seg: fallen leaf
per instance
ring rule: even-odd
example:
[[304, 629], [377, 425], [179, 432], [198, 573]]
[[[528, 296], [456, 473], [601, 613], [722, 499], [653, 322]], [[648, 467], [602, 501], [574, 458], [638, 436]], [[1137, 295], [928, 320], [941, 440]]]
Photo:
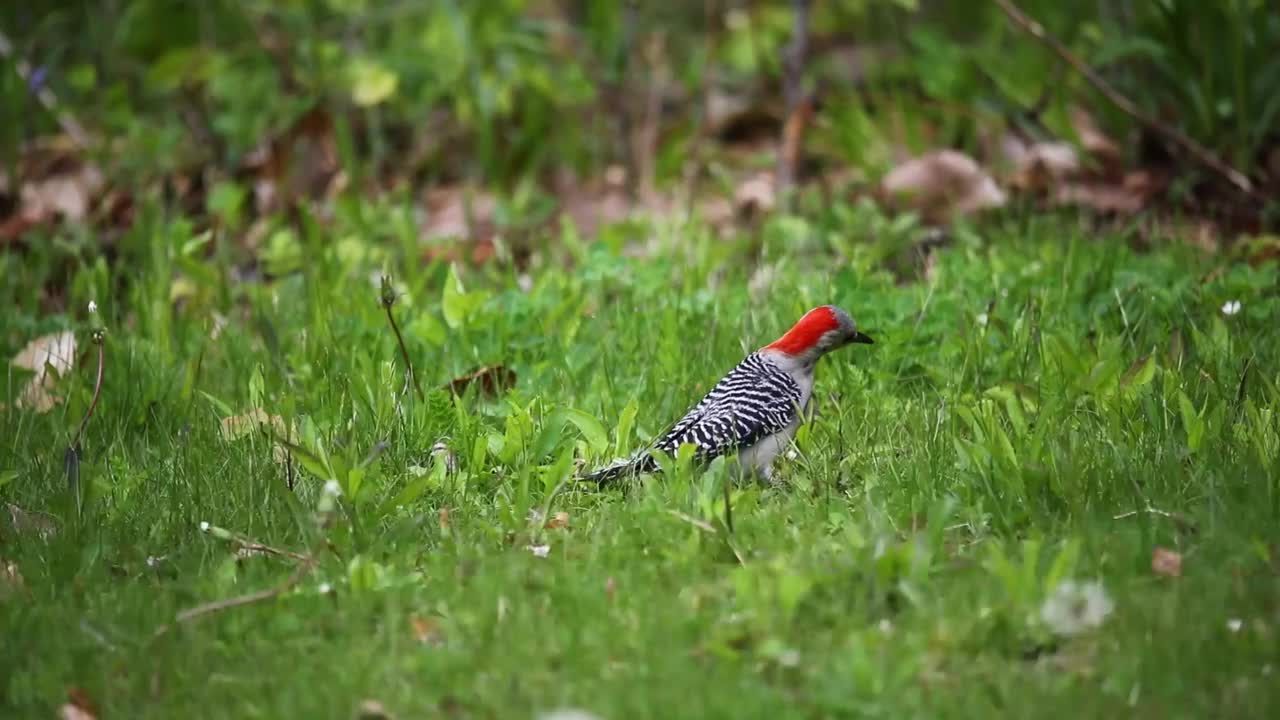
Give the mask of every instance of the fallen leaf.
[[76, 349], [76, 341], [73, 331], [63, 331], [37, 338], [29, 343], [13, 358], [12, 364], [36, 372], [35, 376], [29, 380], [16, 401], [17, 407], [32, 409], [39, 413], [48, 412], [62, 400], [54, 394], [55, 377], [47, 371], [51, 367], [58, 377], [66, 375], [73, 366]]
[[891, 204], [904, 206], [917, 210], [930, 222], [946, 222], [954, 217], [968, 215], [987, 209], [1000, 207], [1007, 203], [1007, 195], [977, 162], [965, 154], [952, 150], [940, 150], [910, 159], [891, 170], [881, 181], [881, 192]]
[[1080, 174], [1081, 166], [1076, 150], [1070, 143], [1057, 141], [1035, 143], [1027, 147], [1016, 163], [1012, 183], [1023, 190], [1035, 192], [1044, 192], [1057, 187]]
[[270, 415], [260, 408], [255, 408], [247, 413], [241, 415], [224, 418], [221, 422], [221, 433], [224, 440], [231, 441], [238, 440], [253, 431], [263, 427], [271, 429], [282, 436], [289, 432], [281, 415]]
[[394, 720], [394, 716], [387, 711], [381, 702], [371, 699], [366, 699], [360, 703], [356, 711], [355, 716], [356, 720]]
[[47, 539], [51, 537], [57, 532], [58, 526], [53, 516], [36, 511], [28, 511], [12, 503], [6, 503], [10, 519], [10, 523], [15, 533], [21, 534], [33, 532], [37, 534], [43, 539]]
[[445, 186], [426, 191], [427, 222], [423, 226], [419, 239], [425, 243], [462, 239], [469, 240], [492, 239], [495, 229], [493, 217], [497, 207], [497, 200], [492, 194], [459, 186]]
[[733, 206], [736, 216], [743, 219], [750, 219], [771, 212], [776, 204], [776, 182], [775, 173], [768, 171], [761, 171], [749, 176], [739, 183], [734, 192]]
[[20, 590], [25, 587], [25, 582], [19, 568], [15, 562], [0, 561], [0, 589], [11, 589]]
[[77, 687], [69, 687], [67, 693], [69, 702], [63, 705], [60, 710], [60, 715], [63, 720], [95, 720], [97, 716], [96, 710], [86, 691]]
[[478, 368], [447, 383], [442, 389], [447, 389], [456, 394], [462, 394], [472, 383], [479, 383], [481, 394], [487, 397], [494, 397], [514, 386], [517, 380], [517, 374], [503, 365], [495, 365]]
[[1151, 564], [1152, 570], [1155, 574], [1168, 577], [1179, 577], [1182, 573], [1182, 557], [1178, 552], [1158, 547], [1153, 550]]
[[561, 529], [569, 527], [570, 516], [568, 512], [558, 510], [552, 518], [547, 521], [545, 527], [549, 529]]
[[421, 643], [435, 646], [443, 643], [443, 632], [438, 618], [430, 616], [424, 618], [415, 615], [410, 617], [410, 623], [414, 638]]
[[1054, 204], [1070, 206], [1082, 206], [1098, 212], [1128, 215], [1136, 213], [1144, 208], [1147, 202], [1160, 188], [1160, 183], [1148, 173], [1140, 171], [1128, 173], [1118, 182], [1098, 181], [1067, 183], [1057, 188], [1052, 194]]
[[59, 375], [64, 375], [72, 369], [77, 345], [74, 333], [68, 330], [39, 337], [28, 343], [11, 361], [16, 366], [44, 374], [46, 364], [51, 365]]
[[1098, 163], [1106, 174], [1118, 172], [1122, 161], [1121, 152], [1118, 144], [1099, 129], [1091, 115], [1081, 108], [1076, 107], [1071, 110], [1070, 121], [1083, 149], [1087, 155]]

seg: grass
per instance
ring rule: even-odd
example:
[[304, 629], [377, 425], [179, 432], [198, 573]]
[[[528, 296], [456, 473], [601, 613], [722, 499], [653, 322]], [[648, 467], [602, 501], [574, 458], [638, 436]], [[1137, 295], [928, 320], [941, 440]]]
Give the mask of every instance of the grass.
[[[842, 206], [770, 221], [754, 235], [717, 240], [699, 225], [665, 221], [608, 228], [599, 238], [550, 237], [525, 271], [499, 263], [468, 269], [414, 265], [411, 241], [374, 230], [398, 227], [394, 208], [341, 206], [328, 229], [292, 231], [272, 251], [295, 261], [261, 283], [232, 281], [241, 250], [195, 233], [187, 221], [150, 211], [118, 245], [112, 271], [76, 243], [32, 243], [32, 258], [4, 254], [0, 348], [11, 354], [38, 334], [76, 326], [87, 349], [85, 303], [96, 298], [108, 335], [103, 395], [83, 440], [80, 513], [67, 487], [62, 456], [92, 394], [92, 354], [58, 385], [68, 400], [45, 416], [11, 408], [25, 378], [11, 370], [0, 424], [2, 500], [57, 518], [51, 538], [1, 522], [0, 556], [21, 571], [23, 586], [0, 585], [0, 715], [47, 718], [78, 687], [109, 717], [351, 717], [362, 700], [375, 698], [398, 717], [527, 717], [559, 706], [583, 707], [603, 717], [1267, 717], [1280, 705], [1280, 486], [1280, 347], [1275, 338], [1277, 274], [1175, 246], [1138, 254], [1122, 236], [1086, 234], [1072, 218], [1010, 216], [959, 231], [925, 277], [904, 281], [881, 269], [903, 244], [864, 208]], [[579, 459], [594, 467], [654, 436], [748, 350], [774, 339], [808, 308], [830, 301], [849, 309], [877, 345], [842, 350], [819, 367], [819, 414], [778, 469], [783, 485], [733, 489], [734, 533], [723, 526], [722, 464], [701, 473], [676, 460], [671, 473], [625, 491], [593, 492], [569, 482]], [[192, 606], [277, 586], [295, 571], [292, 559], [236, 555], [237, 545], [200, 529], [202, 521], [295, 553], [318, 547], [316, 569], [280, 597], [155, 631]], [[1062, 637], [1040, 617], [1042, 605], [1062, 580], [1100, 581], [1115, 607], [1099, 627]], [[301, 448], [287, 469], [260, 432], [227, 440], [221, 420], [259, 407], [283, 417]], [[474, 384], [456, 399], [436, 388], [476, 367], [497, 363], [516, 371], [515, 388], [489, 399]], [[385, 270], [402, 293], [393, 308], [426, 395], [407, 387], [398, 343], [387, 323], [375, 277]], [[1182, 554], [1182, 577], [1154, 575], [1150, 557], [1157, 546]], [[326, 479], [345, 490], [327, 528], [315, 522]], [[64, 313], [37, 308], [40, 286], [64, 278]], [[547, 527], [530, 513], [568, 518], [568, 527]], [[440, 441], [456, 456], [455, 470], [431, 450]], [[646, 244], [642, 260], [623, 252], [629, 240]], [[228, 321], [214, 338], [215, 311]]]

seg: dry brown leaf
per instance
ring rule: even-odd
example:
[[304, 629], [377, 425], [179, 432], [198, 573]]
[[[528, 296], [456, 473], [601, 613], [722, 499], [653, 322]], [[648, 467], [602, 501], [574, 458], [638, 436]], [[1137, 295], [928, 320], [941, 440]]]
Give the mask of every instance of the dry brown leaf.
[[36, 372], [35, 376], [29, 380], [16, 401], [17, 407], [31, 409], [39, 413], [48, 412], [62, 400], [54, 394], [55, 378], [46, 371], [50, 366], [59, 377], [66, 375], [75, 363], [76, 341], [73, 331], [63, 331], [35, 339], [29, 343], [13, 358], [12, 364]]
[[39, 337], [28, 343], [11, 361], [14, 365], [43, 374], [47, 363], [60, 375], [65, 375], [73, 366], [76, 349], [76, 340], [73, 332], [68, 330]]
[[96, 720], [97, 712], [86, 691], [77, 687], [69, 687], [67, 690], [68, 702], [61, 706], [60, 713], [61, 720]]
[[12, 503], [6, 503], [10, 519], [10, 523], [15, 533], [21, 534], [34, 532], [44, 539], [52, 537], [59, 529], [53, 516], [37, 511], [28, 511]]
[[1098, 212], [1126, 215], [1137, 213], [1145, 207], [1149, 199], [1160, 188], [1157, 182], [1150, 174], [1140, 171], [1126, 174], [1119, 183], [1102, 181], [1071, 183], [1060, 186], [1053, 193], [1053, 201], [1060, 205], [1082, 206]]
[[1091, 115], [1081, 108], [1076, 107], [1071, 110], [1070, 119], [1074, 130], [1086, 154], [1100, 165], [1104, 172], [1109, 174], [1120, 170], [1122, 158], [1119, 145], [1099, 129]]
[[1027, 147], [1016, 163], [1014, 171], [1013, 182], [1016, 186], [1025, 190], [1040, 192], [1057, 187], [1080, 174], [1081, 166], [1076, 150], [1070, 143], [1054, 141], [1036, 143]]
[[492, 194], [482, 191], [472, 191], [460, 186], [445, 186], [426, 191], [427, 220], [421, 231], [420, 240], [426, 243], [460, 239], [467, 240], [492, 239], [495, 229], [493, 218], [498, 203]]
[[438, 526], [441, 531], [445, 532], [449, 530], [451, 525], [450, 511], [446, 508], [441, 508], [438, 512]]
[[261, 216], [291, 205], [301, 198], [319, 199], [334, 196], [345, 187], [347, 179], [341, 171], [332, 116], [324, 108], [316, 107], [304, 114], [288, 128], [248, 154], [240, 168], [242, 177], [246, 174], [251, 177], [256, 208]]
[[444, 637], [439, 618], [433, 616], [421, 617], [413, 614], [410, 618], [410, 623], [414, 638], [419, 642], [429, 645], [437, 646], [443, 643]]
[[611, 603], [615, 598], [617, 590], [617, 585], [614, 577], [611, 576], [607, 578], [605, 585], [605, 593], [607, 598]]
[[256, 408], [242, 415], [224, 418], [221, 422], [221, 433], [224, 440], [235, 441], [262, 427], [268, 428], [283, 436], [289, 432], [281, 415], [270, 415], [260, 408]]
[[776, 180], [775, 173], [768, 171], [761, 171], [747, 177], [735, 187], [733, 202], [734, 213], [738, 218], [749, 219], [771, 212], [776, 204]]
[[356, 711], [355, 716], [356, 720], [394, 720], [394, 716], [385, 708], [381, 702], [371, 699], [366, 699], [360, 703]]
[[546, 522], [545, 527], [551, 529], [560, 529], [569, 527], [570, 517], [569, 513], [562, 511], [558, 511]]
[[447, 389], [456, 394], [462, 394], [472, 383], [478, 383], [481, 394], [488, 397], [493, 397], [513, 387], [518, 379], [516, 373], [502, 365], [494, 365], [479, 368], [455, 379], [446, 384], [442, 389]]
[[16, 563], [7, 561], [0, 560], [0, 589], [10, 589], [21, 590], [25, 588], [25, 582], [19, 568]]
[[931, 222], [945, 222], [957, 216], [969, 215], [986, 209], [1001, 207], [1007, 202], [1007, 195], [977, 162], [965, 154], [952, 150], [940, 150], [910, 159], [890, 171], [881, 181], [881, 191], [891, 203], [915, 209]]
[[1153, 550], [1151, 562], [1152, 571], [1157, 575], [1168, 577], [1179, 577], [1182, 573], [1182, 556], [1177, 552], [1164, 548], [1158, 547]]

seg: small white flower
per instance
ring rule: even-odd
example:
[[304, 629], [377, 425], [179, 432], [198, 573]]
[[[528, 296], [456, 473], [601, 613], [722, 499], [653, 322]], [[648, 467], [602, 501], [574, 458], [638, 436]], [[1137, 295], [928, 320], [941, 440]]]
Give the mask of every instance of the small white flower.
[[880, 632], [885, 635], [891, 634], [893, 630], [893, 626], [890, 620], [886, 618], [879, 621], [877, 625]]
[[327, 582], [324, 582], [319, 585], [318, 590], [319, 594], [326, 595], [332, 592], [332, 588], [331, 584]]
[[88, 312], [91, 314], [96, 314], [98, 307], [96, 301], [90, 300], [88, 304]]
[[323, 492], [327, 495], [333, 497], [339, 497], [343, 493], [340, 485], [337, 481], [331, 480], [326, 482], [323, 488]]
[[1066, 636], [1075, 635], [1100, 626], [1108, 615], [1114, 610], [1114, 604], [1101, 584], [1097, 582], [1079, 583], [1069, 580], [1059, 584], [1045, 601], [1040, 612], [1040, 618], [1050, 630], [1057, 634]]
[[544, 558], [548, 557], [551, 549], [549, 545], [531, 545], [526, 547], [533, 555], [540, 558]]
[[1241, 302], [1237, 300], [1232, 300], [1223, 304], [1221, 311], [1224, 315], [1233, 316], [1240, 312], [1242, 308]]
[[202, 521], [199, 525], [201, 532], [208, 532], [210, 528], [210, 523], [206, 521]]
[[985, 312], [978, 314], [976, 319], [978, 324], [985, 327], [989, 323], [989, 318], [988, 313]]
[[1236, 618], [1232, 618], [1227, 621], [1227, 626], [1229, 630], [1233, 633], [1238, 633], [1242, 629], [1243, 625], [1243, 620]]

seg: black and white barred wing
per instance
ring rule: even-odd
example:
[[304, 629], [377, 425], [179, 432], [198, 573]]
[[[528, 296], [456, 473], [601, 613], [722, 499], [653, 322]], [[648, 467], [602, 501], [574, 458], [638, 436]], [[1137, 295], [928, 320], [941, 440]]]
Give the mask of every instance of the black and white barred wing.
[[786, 428], [798, 415], [801, 390], [792, 377], [757, 353], [753, 353], [726, 375], [693, 409], [653, 445], [657, 448], [673, 455], [681, 444], [692, 444], [697, 448], [696, 457], [705, 460], [748, 447]]
[[[673, 455], [682, 443], [696, 446], [695, 458], [704, 461], [747, 447], [786, 428], [798, 415], [801, 390], [792, 377], [758, 354], [754, 352], [726, 375], [703, 399], [650, 447]], [[586, 476], [586, 480], [603, 483], [625, 476], [656, 471], [658, 467], [649, 451], [645, 450], [632, 458], [614, 464]]]

